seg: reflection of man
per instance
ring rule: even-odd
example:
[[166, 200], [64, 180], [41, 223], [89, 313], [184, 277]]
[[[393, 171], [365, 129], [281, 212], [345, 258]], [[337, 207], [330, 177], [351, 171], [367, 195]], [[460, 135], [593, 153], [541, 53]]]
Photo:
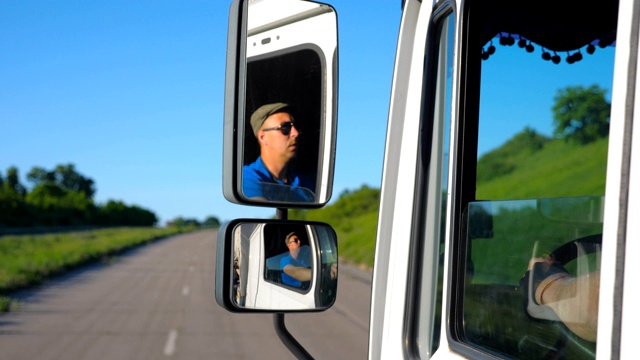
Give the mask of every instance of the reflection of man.
[[548, 320], [556, 320], [551, 316], [546, 312], [548, 308], [574, 333], [584, 339], [592, 342], [596, 341], [597, 332], [600, 280], [600, 271], [595, 271], [586, 273], [576, 277], [572, 276], [561, 266], [554, 263], [552, 259], [546, 258], [535, 258], [530, 261], [529, 270], [525, 275], [522, 286], [528, 286], [527, 282], [532, 282], [532, 297], [535, 303], [526, 309], [532, 317]]
[[314, 200], [315, 196], [313, 192], [315, 187], [310, 181], [293, 170], [290, 165], [291, 160], [296, 156], [299, 132], [295, 124], [288, 105], [284, 103], [274, 103], [261, 106], [251, 115], [251, 126], [260, 146], [260, 155], [254, 163], [243, 166], [243, 192], [246, 197], [270, 200], [298, 202], [309, 202]]
[[282, 282], [287, 285], [301, 288], [302, 282], [311, 281], [311, 265], [308, 253], [304, 254], [301, 253], [301, 244], [299, 239], [295, 232], [290, 232], [285, 238], [285, 242], [289, 250], [289, 254], [280, 260], [280, 267], [283, 271], [282, 276]]
[[233, 284], [234, 296], [237, 304], [241, 304], [240, 280], [240, 273], [238, 259], [234, 257], [233, 268], [234, 269], [233, 276]]

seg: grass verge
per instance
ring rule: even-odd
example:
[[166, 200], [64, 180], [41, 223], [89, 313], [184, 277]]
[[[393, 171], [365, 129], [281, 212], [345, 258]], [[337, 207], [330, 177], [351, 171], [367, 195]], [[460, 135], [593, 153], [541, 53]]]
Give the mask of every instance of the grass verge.
[[8, 297], [0, 296], [0, 313], [10, 311], [13, 301], [12, 299]]
[[195, 228], [136, 228], [113, 228], [65, 233], [34, 235], [4, 236], [0, 238], [0, 311], [7, 311], [11, 306], [11, 299], [7, 297], [11, 292], [38, 284], [48, 278], [112, 255], [115, 255], [131, 248], [169, 236], [194, 230]]

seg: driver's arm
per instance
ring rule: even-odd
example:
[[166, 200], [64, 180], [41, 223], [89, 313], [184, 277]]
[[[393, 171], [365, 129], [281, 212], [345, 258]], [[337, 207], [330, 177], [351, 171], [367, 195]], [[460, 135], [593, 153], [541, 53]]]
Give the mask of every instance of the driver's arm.
[[577, 277], [569, 276], [551, 276], [543, 280], [536, 290], [535, 299], [539, 304], [548, 306], [555, 312], [560, 319], [573, 333], [586, 340], [595, 342], [597, 333], [600, 276], [599, 271], [594, 271]]
[[288, 264], [283, 269], [284, 273], [300, 281], [310, 281], [311, 279], [311, 270], [310, 268], [298, 267]]

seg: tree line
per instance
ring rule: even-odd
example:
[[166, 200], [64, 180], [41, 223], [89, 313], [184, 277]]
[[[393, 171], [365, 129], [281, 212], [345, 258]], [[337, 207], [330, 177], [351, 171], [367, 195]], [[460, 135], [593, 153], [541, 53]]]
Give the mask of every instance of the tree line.
[[499, 147], [481, 156], [478, 162], [477, 180], [479, 184], [512, 173], [521, 163], [523, 159], [540, 150], [554, 141], [558, 140], [579, 146], [587, 145], [608, 136], [609, 130], [611, 105], [606, 98], [606, 90], [594, 84], [588, 87], [577, 85], [559, 89], [554, 99], [553, 109], [553, 138], [540, 134], [529, 126]]
[[121, 201], [109, 200], [103, 204], [96, 204], [93, 198], [96, 190], [94, 181], [78, 172], [72, 163], [57, 165], [53, 170], [48, 170], [41, 167], [33, 167], [27, 174], [27, 181], [32, 184], [29, 189], [21, 183], [18, 169], [14, 166], [9, 167], [4, 176], [0, 171], [0, 227], [99, 226], [152, 226], [158, 223], [158, 217], [151, 211], [135, 205], [128, 205]]
[[209, 216], [203, 221], [199, 221], [198, 219], [192, 218], [177, 217], [177, 218], [167, 221], [166, 225], [172, 227], [170, 226], [177, 227], [202, 227], [219, 228], [221, 224], [218, 218], [213, 216]]

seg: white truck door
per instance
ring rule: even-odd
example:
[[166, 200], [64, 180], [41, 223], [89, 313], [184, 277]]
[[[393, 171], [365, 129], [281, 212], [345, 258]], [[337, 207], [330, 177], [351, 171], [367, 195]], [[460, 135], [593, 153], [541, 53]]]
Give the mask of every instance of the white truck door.
[[[577, 4], [567, 1], [550, 8], [539, 2], [497, 0], [425, 3], [406, 1], [398, 44], [387, 135], [373, 286], [369, 358], [430, 357], [580, 358], [617, 357], [632, 346], [624, 326], [634, 326], [637, 317], [629, 304], [638, 300], [622, 290], [625, 280], [638, 274], [634, 261], [621, 261], [637, 254], [628, 236], [637, 237], [638, 232], [628, 217], [637, 210], [637, 195], [632, 180], [635, 172], [632, 142], [636, 82], [638, 11], [631, 0], [588, 6], [580, 17], [573, 16]], [[581, 285], [562, 287], [574, 295], [565, 297], [559, 286], [568, 282]], [[589, 117], [574, 110], [582, 108], [601, 115]]]

